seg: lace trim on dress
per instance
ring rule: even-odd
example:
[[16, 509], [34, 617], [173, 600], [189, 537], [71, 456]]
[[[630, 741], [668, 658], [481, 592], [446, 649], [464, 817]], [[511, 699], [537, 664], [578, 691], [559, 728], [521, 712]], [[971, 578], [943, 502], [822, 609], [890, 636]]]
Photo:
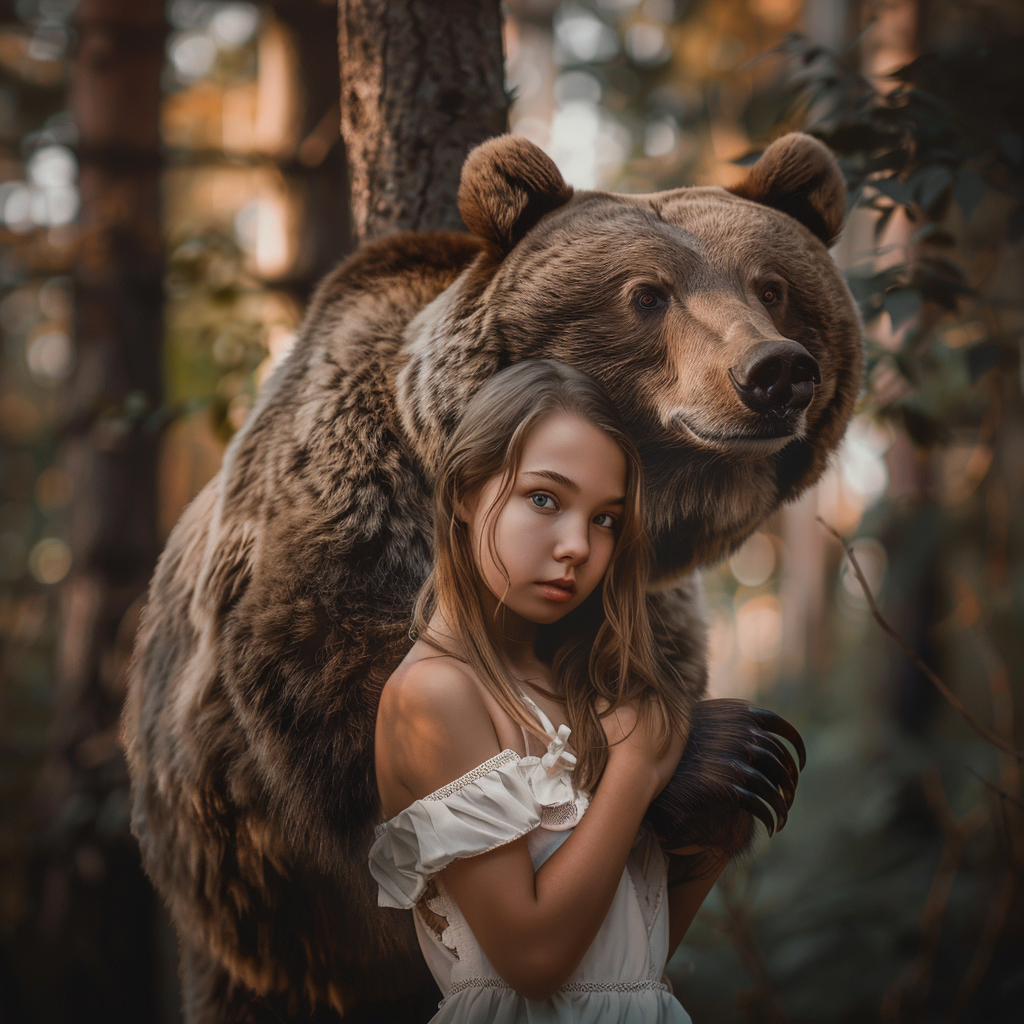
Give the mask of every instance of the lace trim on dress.
[[668, 986], [652, 979], [638, 981], [611, 983], [587, 982], [570, 983], [562, 987], [559, 991], [570, 992], [620, 992], [633, 993], [650, 990], [659, 991], [668, 991]]
[[[425, 801], [441, 801], [454, 794], [495, 769], [520, 760], [520, 755], [510, 748], [506, 748], [494, 756], [448, 784], [422, 798]], [[387, 829], [389, 821], [378, 823], [374, 828], [374, 838], [379, 839]]]
[[520, 770], [518, 753], [510, 750], [502, 752], [427, 798], [418, 799], [384, 825], [370, 849], [368, 859], [371, 873], [378, 883], [378, 905], [406, 909], [418, 902], [427, 881], [457, 859], [484, 854], [495, 848], [512, 842], [537, 828], [541, 818], [541, 807]]
[[[558, 989], [558, 992], [572, 993], [609, 992], [637, 993], [644, 991], [669, 991], [669, 986], [653, 979], [639, 981], [602, 983], [598, 982], [579, 982], [567, 984]], [[458, 992], [473, 988], [495, 988], [511, 990], [511, 986], [499, 978], [467, 978], [454, 982], [449, 990], [448, 997]]]
[[456, 959], [460, 959], [459, 948], [462, 936], [457, 907], [439, 880], [435, 877], [428, 882], [423, 894], [415, 907], [422, 920], [438, 938], [441, 943], [455, 955]]
[[634, 845], [627, 860], [626, 871], [650, 939], [665, 896], [666, 889], [664, 877], [659, 876], [659, 883], [656, 889], [652, 888], [649, 870], [652, 856], [664, 857], [656, 838], [642, 826]]
[[542, 808], [541, 819], [541, 826], [552, 831], [563, 831], [576, 825], [581, 815], [576, 801], [569, 802]]
[[426, 801], [441, 801], [458, 792], [463, 788], [497, 768], [521, 760], [520, 756], [516, 751], [507, 748], [452, 782], [422, 798]]

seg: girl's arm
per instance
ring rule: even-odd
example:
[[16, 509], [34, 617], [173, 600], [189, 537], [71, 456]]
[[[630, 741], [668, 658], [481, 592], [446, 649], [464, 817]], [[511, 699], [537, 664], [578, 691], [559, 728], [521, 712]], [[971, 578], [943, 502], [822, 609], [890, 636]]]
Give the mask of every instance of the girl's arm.
[[[607, 767], [585, 815], [562, 846], [535, 872], [524, 837], [490, 852], [451, 863], [442, 873], [443, 880], [495, 970], [513, 989], [530, 999], [545, 1000], [565, 982], [582, 959], [606, 917], [646, 809], [670, 777], [680, 757], [683, 741], [675, 739], [663, 757], [655, 759], [645, 727], [628, 707], [605, 719], [611, 742]], [[490, 747], [480, 741], [488, 729], [471, 730], [470, 723], [482, 725], [481, 713], [487, 715], [480, 696], [462, 688], [454, 700], [451, 679], [445, 688], [427, 687], [405, 709], [408, 714], [415, 707], [415, 723], [402, 714], [401, 732], [430, 741], [421, 746], [441, 754], [456, 774], [440, 780], [435, 764], [425, 764], [422, 773], [416, 768], [420, 760], [407, 742], [403, 782], [410, 792], [420, 797], [499, 752], [492, 725]], [[460, 752], [468, 747], [473, 753], [467, 757]]]
[[441, 876], [491, 963], [512, 988], [530, 999], [545, 1000], [569, 978], [592, 943], [606, 917], [647, 806], [659, 790], [656, 779], [642, 758], [619, 755], [611, 757], [589, 808], [570, 836], [535, 873], [524, 838], [488, 853], [452, 863]]

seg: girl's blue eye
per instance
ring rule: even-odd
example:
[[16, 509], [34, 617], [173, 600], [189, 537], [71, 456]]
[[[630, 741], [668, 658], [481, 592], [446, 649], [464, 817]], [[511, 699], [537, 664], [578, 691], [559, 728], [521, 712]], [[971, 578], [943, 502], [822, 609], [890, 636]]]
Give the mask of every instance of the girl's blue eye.
[[529, 496], [537, 508], [548, 508], [553, 507], [550, 505], [544, 505], [539, 503], [538, 500], [542, 501], [551, 501], [553, 506], [554, 500], [550, 495], [539, 493]]
[[608, 522], [598, 525], [603, 525], [609, 528], [614, 528], [616, 525], [616, 520], [614, 516], [608, 513], [600, 513], [594, 520], [606, 519]]

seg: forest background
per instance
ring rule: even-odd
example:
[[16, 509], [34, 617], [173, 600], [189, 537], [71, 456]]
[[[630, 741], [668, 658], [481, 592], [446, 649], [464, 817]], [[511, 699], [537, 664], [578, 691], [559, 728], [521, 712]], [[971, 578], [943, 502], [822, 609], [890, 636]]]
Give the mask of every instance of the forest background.
[[[787, 829], [722, 878], [669, 968], [678, 994], [697, 1022], [1015, 1021], [1024, 995], [1024, 809], [1020, 749], [1024, 672], [1024, 6], [1008, 0], [507, 0], [503, 27], [511, 129], [545, 147], [573, 186], [631, 192], [734, 180], [769, 139], [795, 127], [815, 133], [838, 153], [850, 188], [850, 223], [835, 250], [864, 316], [868, 380], [846, 442], [822, 483], [771, 519], [725, 564], [704, 574], [712, 643], [712, 696], [745, 696], [793, 719], [808, 740], [808, 764]], [[216, 471], [226, 443], [244, 421], [261, 383], [289, 348], [311, 288], [353, 245], [341, 117], [335, 0], [280, 0], [262, 4], [198, 0], [0, 0], [0, 639], [0, 1021], [179, 1021], [175, 938], [141, 871], [128, 827], [127, 779], [117, 734], [125, 667], [152, 563], [183, 506]], [[884, 632], [837, 538], [851, 546], [880, 617], [920, 658], [916, 661]], [[108, 47], [125, 52], [116, 81], [101, 74]]]

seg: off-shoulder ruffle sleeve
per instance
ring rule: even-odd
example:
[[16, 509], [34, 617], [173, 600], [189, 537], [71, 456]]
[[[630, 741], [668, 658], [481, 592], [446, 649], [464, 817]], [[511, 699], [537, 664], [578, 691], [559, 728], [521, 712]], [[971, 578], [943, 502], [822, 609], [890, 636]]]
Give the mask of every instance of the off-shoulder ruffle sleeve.
[[519, 769], [520, 755], [508, 748], [445, 787], [417, 801], [378, 828], [378, 835], [369, 853], [369, 868], [379, 887], [378, 905], [406, 909], [416, 905], [429, 879], [457, 859], [484, 853], [520, 838], [541, 824], [542, 806]]

